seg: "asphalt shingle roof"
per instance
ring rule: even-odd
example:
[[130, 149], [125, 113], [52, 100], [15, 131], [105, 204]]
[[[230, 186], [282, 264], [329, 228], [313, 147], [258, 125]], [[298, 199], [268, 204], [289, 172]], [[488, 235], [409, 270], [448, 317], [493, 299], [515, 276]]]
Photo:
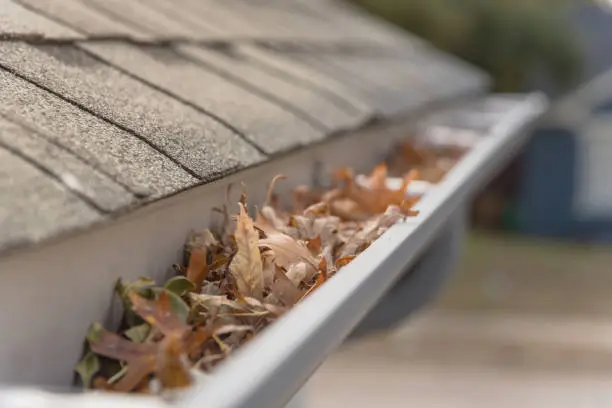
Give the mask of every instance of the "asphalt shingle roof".
[[0, 252], [19, 246], [31, 245], [74, 229], [82, 229], [148, 202], [268, 160], [280, 153], [324, 140], [339, 132], [358, 129], [375, 117], [385, 119], [403, 115], [428, 102], [452, 97], [462, 92], [480, 92], [486, 83], [480, 73], [431, 50], [425, 43], [335, 0], [0, 0]]

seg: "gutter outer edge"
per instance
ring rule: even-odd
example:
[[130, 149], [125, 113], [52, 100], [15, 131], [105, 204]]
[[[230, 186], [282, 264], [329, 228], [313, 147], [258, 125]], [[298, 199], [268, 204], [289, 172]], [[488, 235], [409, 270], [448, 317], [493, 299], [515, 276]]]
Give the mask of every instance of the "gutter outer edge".
[[[512, 156], [526, 138], [528, 129], [545, 112], [548, 103], [542, 94], [532, 94], [495, 126], [491, 131], [417, 206], [421, 212], [418, 216], [403, 223], [395, 225], [337, 275], [265, 331], [221, 366], [211, 378], [188, 394], [180, 407], [195, 408], [205, 405], [209, 408], [271, 408], [284, 406], [303, 385], [330, 352], [340, 345], [358, 323], [433, 239], [453, 212], [474, 193], [501, 164]], [[227, 385], [236, 384], [236, 388]]]

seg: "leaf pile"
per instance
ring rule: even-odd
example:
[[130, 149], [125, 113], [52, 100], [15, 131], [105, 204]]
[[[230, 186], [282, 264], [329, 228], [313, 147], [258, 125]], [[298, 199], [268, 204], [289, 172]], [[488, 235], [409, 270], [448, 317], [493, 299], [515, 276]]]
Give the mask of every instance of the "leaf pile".
[[130, 283], [118, 282], [115, 290], [125, 309], [119, 333], [108, 332], [99, 324], [93, 324], [87, 337], [87, 351], [75, 369], [84, 387], [123, 392], [162, 393], [174, 392], [190, 385], [198, 375], [208, 372], [235, 350], [312, 292], [349, 263], [394, 224], [417, 213], [412, 209], [419, 197], [407, 198], [406, 190], [411, 181], [420, 176], [414, 170], [405, 175], [400, 189], [387, 188], [388, 171], [386, 164], [381, 164], [359, 183], [350, 169], [339, 170], [334, 175], [335, 187], [325, 191], [317, 191], [304, 186], [294, 189], [291, 211], [284, 211], [277, 205], [278, 199], [273, 193], [274, 185], [284, 176], [276, 176], [270, 184], [266, 202], [260, 209], [254, 209], [254, 218], [249, 215], [246, 191], [241, 195], [237, 213], [231, 217], [227, 205], [217, 211], [223, 215], [224, 223], [214, 231], [208, 229], [192, 234], [187, 244], [185, 265], [175, 265], [176, 275], [162, 287], [145, 278]]

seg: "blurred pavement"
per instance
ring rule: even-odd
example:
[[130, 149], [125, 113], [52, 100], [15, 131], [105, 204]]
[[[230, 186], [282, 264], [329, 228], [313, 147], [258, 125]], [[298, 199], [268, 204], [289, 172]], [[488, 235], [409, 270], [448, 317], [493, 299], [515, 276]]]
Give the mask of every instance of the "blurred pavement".
[[612, 407], [612, 248], [550, 243], [485, 235], [472, 235], [459, 270], [435, 305], [416, 316], [397, 329], [347, 344], [327, 361], [312, 379], [305, 394], [308, 408], [349, 407], [354, 408], [377, 407], [461, 408], [468, 407], [524, 408], [553, 406], [557, 408]]

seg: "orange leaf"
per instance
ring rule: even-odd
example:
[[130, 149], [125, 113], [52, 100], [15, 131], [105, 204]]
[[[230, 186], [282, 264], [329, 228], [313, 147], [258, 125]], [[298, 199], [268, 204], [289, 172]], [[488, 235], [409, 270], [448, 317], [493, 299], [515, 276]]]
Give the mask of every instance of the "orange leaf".
[[351, 255], [353, 256], [346, 256], [341, 258], [336, 261], [336, 267], [339, 268], [340, 268], [346, 265], [352, 261], [357, 256]]
[[187, 270], [186, 275], [187, 279], [191, 281], [195, 286], [197, 292], [202, 284], [208, 272], [207, 261], [207, 248], [195, 248], [191, 251]]
[[312, 252], [310, 253], [316, 254], [320, 253], [322, 249], [322, 240], [320, 235], [317, 235], [315, 238], [309, 239], [307, 243], [307, 248]]
[[191, 242], [189, 246], [191, 247], [190, 257], [186, 273], [186, 277], [195, 285], [195, 291], [199, 291], [205, 278], [208, 273], [207, 257], [208, 247], [219, 244], [213, 234], [207, 229], [206, 229], [198, 234], [191, 237]]
[[180, 338], [190, 327], [183, 323], [173, 311], [171, 301], [166, 291], [164, 289], [156, 300], [148, 300], [133, 292], [128, 295], [132, 303], [134, 311], [148, 323], [158, 328], [164, 335], [168, 336], [172, 335]]
[[191, 376], [189, 372], [189, 363], [184, 350], [184, 346], [180, 338], [175, 336], [170, 336], [163, 339], [159, 346], [156, 374], [161, 384], [164, 389], [175, 388], [183, 388], [189, 386], [192, 382]]

